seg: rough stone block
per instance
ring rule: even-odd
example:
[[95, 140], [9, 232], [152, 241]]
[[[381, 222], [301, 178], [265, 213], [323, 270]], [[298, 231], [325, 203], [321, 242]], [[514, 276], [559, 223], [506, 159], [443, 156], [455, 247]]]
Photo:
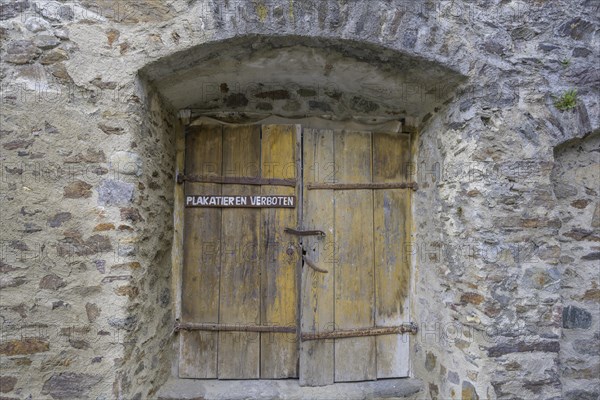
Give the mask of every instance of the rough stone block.
[[568, 329], [573, 329], [577, 328], [586, 329], [590, 328], [592, 323], [592, 315], [587, 311], [581, 308], [573, 306], [568, 306], [563, 309], [563, 328]]
[[88, 399], [88, 391], [102, 380], [102, 376], [82, 373], [64, 372], [63, 373], [55, 374], [43, 384], [42, 394], [50, 395], [54, 399]]
[[98, 203], [101, 205], [113, 206], [129, 204], [133, 198], [134, 184], [114, 180], [106, 179], [101, 181], [100, 185], [98, 187]]

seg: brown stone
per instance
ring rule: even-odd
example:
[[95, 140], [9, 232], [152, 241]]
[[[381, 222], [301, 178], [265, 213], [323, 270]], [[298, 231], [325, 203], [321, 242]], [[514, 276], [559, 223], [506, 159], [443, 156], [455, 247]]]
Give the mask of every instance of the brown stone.
[[112, 250], [112, 246], [110, 240], [107, 236], [100, 235], [96, 234], [89, 237], [84, 243], [83, 247], [77, 250], [77, 255], [87, 255], [100, 253]]
[[471, 383], [467, 381], [463, 381], [462, 386], [462, 390], [461, 399], [464, 400], [478, 400], [479, 398], [475, 388]]
[[40, 63], [44, 65], [48, 65], [63, 61], [69, 59], [68, 55], [64, 50], [60, 49], [54, 49], [42, 55], [40, 59]]
[[70, 75], [67, 70], [65, 65], [61, 62], [57, 62], [59, 63], [52, 64], [48, 69], [53, 76], [58, 80], [63, 83], [72, 83], [73, 81], [72, 77]]
[[558, 353], [560, 349], [560, 343], [557, 341], [545, 341], [528, 343], [520, 341], [522, 342], [500, 344], [489, 348], [488, 349], [488, 357], [499, 357], [507, 354], [527, 352], [547, 352]]
[[139, 262], [135, 261], [131, 262], [124, 263], [118, 264], [116, 264], [111, 267], [111, 270], [120, 269], [133, 269], [133, 270], [141, 268], [141, 264]]
[[126, 286], [121, 286], [116, 289], [115, 288], [115, 293], [120, 296], [128, 296], [130, 300], [135, 298], [137, 297], [139, 293], [139, 289], [137, 287], [129, 285], [124, 285]]
[[595, 235], [594, 232], [579, 228], [574, 228], [569, 232], [565, 233], [564, 236], [569, 237], [575, 240], [580, 241], [591, 241], [600, 242], [600, 236]]
[[109, 29], [106, 33], [108, 44], [110, 46], [119, 38], [120, 34], [120, 33], [118, 30], [114, 29]]
[[77, 199], [78, 198], [88, 198], [92, 196], [92, 190], [91, 192], [92, 185], [80, 180], [77, 180], [67, 185], [64, 189], [64, 197], [67, 198]]
[[34, 140], [35, 139], [25, 140], [21, 140], [16, 140], [5, 143], [3, 146], [6, 150], [26, 149], [28, 148], [33, 144]]
[[89, 322], [92, 323], [97, 319], [100, 314], [101, 310], [96, 304], [92, 303], [86, 303], [86, 307], [85, 305], [87, 317]]
[[591, 201], [592, 200], [586, 199], [580, 199], [572, 202], [571, 205], [572, 207], [580, 209], [583, 209], [587, 207]]
[[48, 341], [42, 339], [32, 338], [28, 338], [21, 340], [13, 340], [5, 341], [0, 343], [0, 354], [7, 356], [23, 355], [32, 354], [49, 351], [49, 345]]
[[115, 281], [126, 280], [130, 280], [132, 276], [128, 275], [117, 275], [115, 276], [107, 276], [104, 278], [103, 278], [101, 282], [104, 283], [110, 283]]
[[17, 377], [9, 376], [0, 376], [0, 392], [3, 393], [7, 393], [13, 390], [15, 386], [17, 381]]
[[437, 360], [437, 358], [434, 353], [428, 352], [426, 353], [425, 366], [426, 370], [430, 372], [435, 368]]
[[63, 279], [57, 275], [52, 273], [47, 275], [43, 277], [39, 284], [39, 289], [57, 290], [67, 285]]
[[599, 201], [596, 205], [594, 213], [592, 219], [591, 226], [595, 228], [600, 227], [600, 203]]
[[122, 135], [125, 133], [123, 128], [119, 127], [112, 126], [105, 124], [101, 123], [97, 125], [102, 131], [108, 135]]
[[476, 293], [471, 292], [467, 292], [467, 293], [462, 294], [460, 300], [461, 303], [468, 303], [472, 304], [477, 305], [481, 304], [485, 298], [481, 295]]
[[596, 288], [594, 288], [586, 291], [584, 295], [581, 298], [581, 300], [596, 301], [596, 302], [600, 301], [600, 289]]
[[96, 226], [93, 231], [95, 232], [100, 231], [105, 231], [114, 230], [115, 228], [114, 224], [110, 223], [101, 223], [97, 225]]
[[128, 208], [122, 208], [120, 209], [121, 219], [125, 221], [130, 221], [134, 223], [140, 221], [144, 221], [143, 217], [141, 215], [137, 209], [130, 207], [126, 207]]

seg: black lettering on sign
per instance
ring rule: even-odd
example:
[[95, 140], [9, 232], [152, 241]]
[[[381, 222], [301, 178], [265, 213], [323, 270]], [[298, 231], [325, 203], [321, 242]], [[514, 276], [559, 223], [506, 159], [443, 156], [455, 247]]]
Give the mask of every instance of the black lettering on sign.
[[186, 195], [185, 207], [205, 207], [236, 208], [295, 208], [296, 204], [296, 196], [267, 195], [253, 196], [243, 196], [199, 195]]

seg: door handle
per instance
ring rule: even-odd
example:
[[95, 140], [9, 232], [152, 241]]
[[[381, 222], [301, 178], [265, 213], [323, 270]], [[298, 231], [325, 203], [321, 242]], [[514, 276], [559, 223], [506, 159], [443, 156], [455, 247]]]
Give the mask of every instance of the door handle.
[[322, 237], [326, 236], [325, 232], [324, 232], [320, 230], [300, 230], [289, 228], [285, 228], [284, 231], [286, 233], [298, 236], [322, 236]]
[[318, 267], [314, 262], [304, 255], [302, 257], [304, 261], [309, 267], [318, 272], [323, 273], [328, 273], [328, 270], [323, 269]]

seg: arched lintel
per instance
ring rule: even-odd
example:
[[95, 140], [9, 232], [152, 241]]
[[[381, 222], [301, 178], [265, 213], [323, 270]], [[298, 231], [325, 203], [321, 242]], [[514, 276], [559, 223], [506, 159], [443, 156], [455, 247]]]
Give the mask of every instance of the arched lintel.
[[417, 121], [437, 111], [450, 101], [457, 87], [465, 80], [465, 76], [438, 62], [391, 48], [369, 42], [339, 38], [289, 35], [264, 35], [251, 34], [203, 43], [164, 57], [149, 64], [140, 70], [140, 75], [155, 86], [176, 109], [191, 109], [195, 115], [209, 115], [213, 112], [262, 112], [291, 118], [317, 116], [344, 119], [351, 117], [365, 119], [372, 118], [395, 120], [406, 118]]

